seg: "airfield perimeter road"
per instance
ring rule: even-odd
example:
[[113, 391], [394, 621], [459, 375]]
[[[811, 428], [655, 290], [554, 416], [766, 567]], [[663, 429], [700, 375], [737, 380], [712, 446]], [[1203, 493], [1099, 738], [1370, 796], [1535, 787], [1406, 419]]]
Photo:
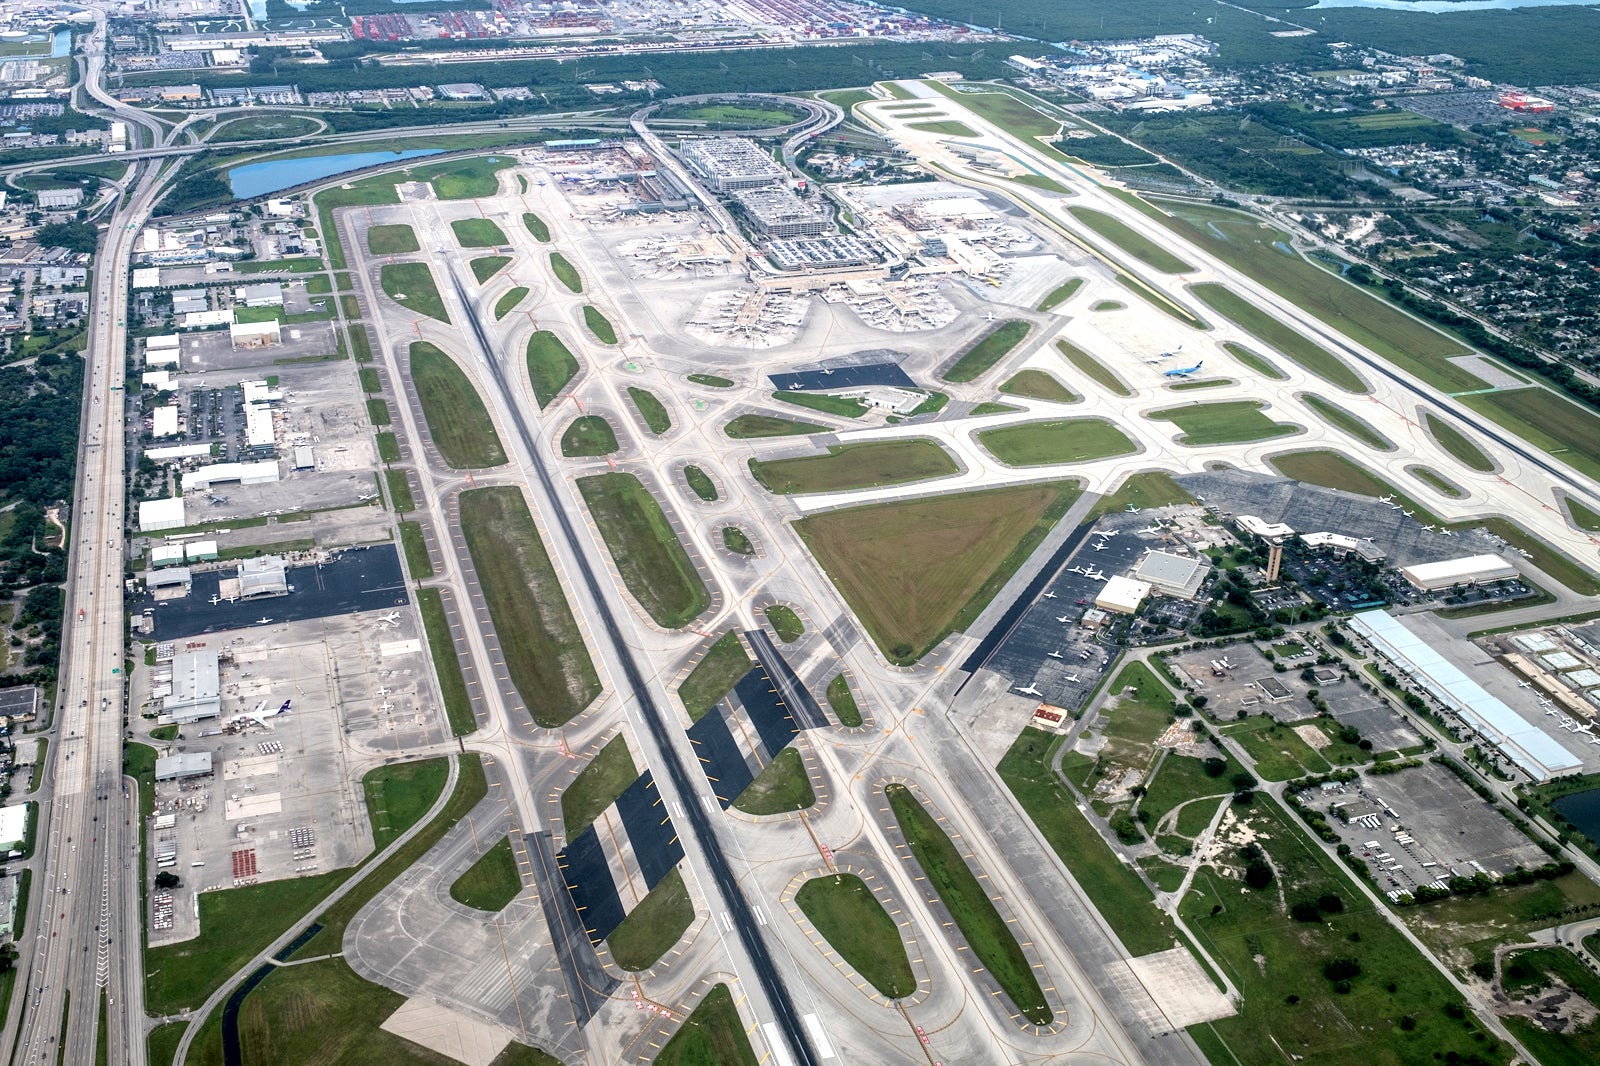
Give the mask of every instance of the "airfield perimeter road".
[[[34, 882], [31, 936], [20, 944], [18, 988], [1, 1050], [15, 1063], [94, 1062], [102, 989], [109, 998], [107, 1045], [110, 1061], [138, 1066], [146, 1059], [136, 814], [122, 794], [121, 740], [124, 709], [123, 569], [125, 441], [123, 427], [127, 297], [126, 275], [135, 237], [160, 188], [162, 171], [176, 164], [153, 164], [113, 215], [94, 267], [75, 503], [72, 513], [58, 709], [43, 784], [39, 830], [42, 865]], [[93, 94], [121, 117], [148, 127], [148, 121], [98, 91], [103, 71], [104, 19], [97, 12], [97, 27], [85, 48], [86, 80]]]

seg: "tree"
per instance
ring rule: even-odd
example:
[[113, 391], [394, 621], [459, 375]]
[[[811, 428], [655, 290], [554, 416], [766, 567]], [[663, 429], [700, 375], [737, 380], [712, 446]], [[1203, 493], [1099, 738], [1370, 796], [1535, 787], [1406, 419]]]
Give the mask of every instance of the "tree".
[[1323, 970], [1325, 977], [1331, 981], [1346, 981], [1359, 976], [1362, 972], [1361, 964], [1357, 959], [1349, 957], [1336, 957], [1328, 960], [1324, 963]]
[[1271, 884], [1275, 876], [1272, 866], [1263, 858], [1257, 858], [1250, 861], [1245, 870], [1245, 882], [1250, 888], [1258, 890], [1263, 889]]
[[169, 889], [177, 887], [180, 883], [180, 878], [175, 874], [169, 871], [164, 870], [157, 873], [155, 880], [156, 888]]

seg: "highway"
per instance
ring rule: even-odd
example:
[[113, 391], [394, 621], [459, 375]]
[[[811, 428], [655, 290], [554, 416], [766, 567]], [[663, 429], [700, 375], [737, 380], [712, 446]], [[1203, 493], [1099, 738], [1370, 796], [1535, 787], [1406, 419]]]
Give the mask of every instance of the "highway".
[[[122, 427], [127, 305], [126, 275], [139, 220], [146, 216], [161, 186], [164, 164], [149, 169], [114, 213], [94, 266], [75, 496], [72, 511], [59, 686], [53, 736], [41, 788], [38, 858], [25, 937], [19, 945], [18, 983], [0, 1050], [13, 1063], [94, 1062], [97, 1047], [100, 994], [108, 995], [110, 1026], [104, 1035], [110, 1061], [138, 1066], [145, 1061], [142, 956], [137, 860], [137, 807], [123, 791], [121, 742], [124, 702], [123, 572], [125, 439]], [[85, 80], [89, 93], [123, 118], [147, 129], [160, 129], [145, 116], [133, 114], [102, 91], [104, 20], [97, 12], [97, 27], [84, 48]]]

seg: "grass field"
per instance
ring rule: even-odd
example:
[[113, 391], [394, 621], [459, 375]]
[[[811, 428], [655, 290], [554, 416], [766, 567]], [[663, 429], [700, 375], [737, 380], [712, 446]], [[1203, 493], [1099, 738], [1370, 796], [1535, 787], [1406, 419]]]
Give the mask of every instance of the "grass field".
[[372, 357], [369, 337], [365, 327], [358, 322], [351, 325], [349, 332], [354, 359], [359, 363], [371, 362]]
[[1070, 214], [1081, 223], [1128, 254], [1156, 270], [1170, 274], [1192, 273], [1194, 267], [1170, 253], [1112, 216], [1087, 208], [1069, 208]]
[[1036, 309], [1042, 312], [1052, 310], [1071, 299], [1084, 282], [1084, 278], [1072, 278], [1051, 291], [1039, 304]]
[[718, 983], [705, 997], [655, 1057], [653, 1066], [758, 1066], [758, 1062], [727, 985]]
[[383, 426], [392, 424], [392, 418], [386, 401], [381, 398], [369, 398], [366, 402], [369, 421], [375, 426]]
[[858, 703], [851, 689], [847, 676], [841, 673], [830, 681], [826, 690], [826, 698], [830, 707], [842, 725], [852, 728], [862, 726], [863, 720]]
[[370, 227], [367, 233], [368, 247], [373, 255], [407, 254], [420, 251], [420, 245], [412, 227], [404, 224], [380, 225]]
[[751, 474], [769, 491], [780, 494], [798, 494], [841, 491], [870, 487], [909, 483], [947, 476], [959, 472], [958, 463], [941, 447], [931, 440], [914, 439], [831, 446], [826, 454], [768, 461], [749, 460]]
[[485, 218], [470, 218], [452, 221], [450, 225], [458, 244], [463, 248], [501, 247], [509, 244], [507, 237], [501, 228], [492, 220]]
[[826, 431], [827, 427], [813, 423], [764, 415], [746, 414], [736, 417], [724, 426], [724, 434], [733, 439], [749, 439], [796, 435], [807, 435]]
[[546, 330], [539, 330], [530, 337], [527, 350], [527, 363], [531, 386], [541, 409], [547, 407], [554, 398], [577, 374], [579, 367], [578, 361], [556, 334]]
[[1019, 345], [1029, 333], [1030, 325], [1022, 320], [1009, 320], [998, 325], [966, 350], [961, 356], [942, 376], [943, 380], [954, 383], [961, 383], [973, 381], [991, 368], [1005, 356]]
[[1238, 723], [1222, 727], [1220, 731], [1241, 745], [1255, 763], [1257, 776], [1268, 781], [1283, 781], [1313, 773], [1328, 773], [1332, 766], [1290, 727], [1279, 723], [1269, 716], [1257, 716]]
[[694, 906], [679, 869], [674, 868], [633, 908], [607, 939], [606, 943], [616, 964], [626, 971], [635, 972], [645, 970], [654, 965], [679, 941], [694, 919]]
[[1544, 388], [1528, 388], [1460, 397], [1462, 403], [1590, 477], [1600, 478], [1600, 416]]
[[710, 594], [657, 500], [632, 473], [616, 472], [578, 479], [578, 486], [626, 586], [655, 623], [666, 629], [680, 629], [710, 605]]
[[977, 134], [969, 127], [963, 123], [953, 120], [939, 120], [935, 121], [909, 123], [909, 128], [925, 132], [948, 136], [967, 137], [973, 137]]
[[1519, 525], [1500, 517], [1489, 517], [1469, 524], [1480, 525], [1503, 539], [1514, 548], [1527, 552], [1532, 564], [1580, 595], [1592, 596], [1600, 593], [1600, 581], [1593, 572], [1571, 559], [1542, 540], [1530, 534]]
[[[1201, 870], [1179, 907], [1190, 928], [1243, 994], [1238, 1016], [1210, 1023], [1209, 1030], [1227, 1049], [1231, 1062], [1250, 1063], [1297, 1061], [1329, 1066], [1422, 1066], [1440, 1061], [1506, 1062], [1506, 1049], [1480, 1031], [1468, 1013], [1459, 1021], [1448, 1012], [1461, 1006], [1460, 997], [1437, 971], [1355, 891], [1344, 872], [1309, 841], [1275, 802], [1259, 795], [1244, 816], [1276, 872], [1275, 885], [1264, 891], [1244, 891], [1240, 882], [1244, 861], [1230, 848]], [[1345, 907], [1314, 922], [1292, 921], [1279, 901], [1279, 887], [1287, 904], [1337, 895]], [[1347, 978], [1329, 978], [1324, 967], [1333, 958], [1354, 959], [1359, 972]]]
[[428, 265], [424, 263], [409, 262], [384, 264], [380, 270], [380, 283], [385, 294], [406, 309], [446, 323], [450, 321]]
[[1297, 426], [1273, 421], [1262, 412], [1260, 403], [1256, 401], [1231, 401], [1227, 402], [1198, 403], [1151, 412], [1148, 416], [1151, 420], [1170, 421], [1184, 431], [1179, 443], [1193, 447], [1224, 443], [1237, 443], [1271, 439], [1297, 432]]
[[147, 1008], [165, 1015], [197, 1006], [220, 985], [346, 879], [352, 871], [346, 869], [305, 877], [200, 893], [200, 935], [194, 939], [145, 951]]
[[446, 463], [453, 469], [484, 469], [503, 465], [508, 459], [478, 391], [451, 357], [430, 343], [417, 340], [410, 345], [409, 362], [410, 371], [430, 434]]
[[1025, 728], [998, 766], [1001, 778], [1130, 953], [1135, 957], [1169, 949], [1176, 935], [1169, 919], [1155, 908], [1152, 893], [1128, 866], [1122, 863], [1078, 809], [1070, 792], [1056, 779], [1048, 766], [1054, 737], [1038, 729]]
[[497, 912], [504, 909], [521, 891], [522, 883], [509, 837], [503, 837], [481, 856], [451, 884], [449, 891], [451, 898], [462, 905], [486, 912]]
[[[451, 1066], [457, 1061], [381, 1029], [381, 1023], [404, 1003], [406, 996], [360, 978], [342, 959], [328, 959], [297, 967], [277, 968], [245, 1000], [238, 1015], [243, 1066], [276, 1066], [283, 1063], [337, 1063], [341, 1066]], [[560, 1066], [558, 1060], [532, 1048], [512, 1041], [489, 1066]], [[220, 1039], [203, 1043], [197, 1038], [187, 1061], [198, 1066], [222, 1066]]]
[[435, 758], [391, 764], [368, 771], [362, 779], [364, 797], [374, 836], [374, 851], [381, 851], [413, 825], [425, 814], [441, 793], [448, 776], [448, 758]]
[[1044, 370], [1028, 369], [1020, 372], [999, 386], [1000, 393], [1059, 403], [1071, 403], [1081, 399], [1057, 379]]
[[729, 388], [736, 384], [733, 380], [722, 376], [702, 373], [687, 374], [687, 380], [693, 383], [713, 388]]
[[771, 394], [773, 400], [845, 418], [858, 418], [866, 414], [869, 409], [866, 404], [857, 399], [820, 393], [811, 393], [788, 391], [779, 391]]
[[520, 491], [512, 486], [471, 489], [460, 495], [461, 528], [505, 659], [507, 672], [538, 726], [554, 729], [574, 717], [599, 695], [601, 687], [576, 621]]
[[450, 631], [440, 592], [437, 588], [423, 588], [416, 591], [432, 660], [453, 735], [460, 736], [474, 732], [477, 727], [470, 698]]
[[551, 252], [549, 256], [549, 264], [557, 279], [570, 291], [574, 293], [581, 293], [583, 289], [583, 282], [576, 268], [560, 252]]
[[1235, 379], [1221, 378], [1208, 378], [1199, 380], [1182, 380], [1169, 385], [1168, 389], [1173, 392], [1184, 392], [1223, 387], [1236, 384]]
[[627, 390], [629, 396], [649, 430], [657, 436], [664, 434], [671, 428], [672, 422], [670, 415], [665, 406], [655, 394], [644, 389], [630, 386]]
[[792, 643], [799, 639], [805, 632], [805, 627], [797, 612], [791, 608], [780, 604], [775, 604], [766, 608], [763, 613], [781, 642]]
[[795, 894], [795, 903], [819, 933], [859, 975], [886, 997], [896, 999], [910, 995], [917, 987], [901, 935], [895, 922], [860, 878], [852, 874], [815, 877], [805, 882]]
[[1232, 320], [1256, 337], [1309, 372], [1348, 392], [1360, 394], [1368, 391], [1355, 372], [1334, 355], [1232, 291], [1216, 283], [1203, 283], [1191, 286], [1191, 291], [1212, 309]]
[[1465, 492], [1441, 475], [1429, 468], [1417, 466], [1409, 469], [1410, 474], [1418, 480], [1431, 487], [1442, 494], [1452, 498], [1461, 498], [1465, 496]]
[[744, 813], [756, 816], [773, 815], [810, 808], [816, 801], [801, 755], [792, 747], [787, 747], [767, 765], [735, 800], [733, 806]]
[[478, 284], [482, 285], [510, 263], [513, 259], [509, 256], [496, 255], [473, 258], [470, 262], [470, 267]]
[[501, 155], [449, 160], [417, 168], [412, 172], [412, 180], [431, 182], [438, 200], [478, 199], [494, 196], [498, 190], [497, 172], [513, 165], [514, 161], [510, 156]]
[[721, 533], [724, 545], [729, 551], [739, 555], [750, 556], [755, 555], [755, 549], [748, 536], [739, 526], [729, 525], [722, 528]]
[[1244, 346], [1231, 342], [1224, 342], [1223, 346], [1226, 351], [1250, 370], [1264, 377], [1276, 380], [1287, 380], [1287, 375], [1273, 363]]
[[1022, 467], [1088, 461], [1135, 452], [1136, 446], [1122, 431], [1110, 422], [1095, 417], [1015, 424], [980, 432], [978, 438], [983, 447], [1007, 466]]
[[679, 687], [678, 696], [692, 721], [697, 721], [712, 709], [754, 665], [736, 631], [730, 630], [714, 642]]
[[1454, 425], [1428, 412], [1423, 412], [1426, 430], [1446, 452], [1471, 469], [1481, 472], [1488, 472], [1494, 469], [1494, 462]]
[[950, 632], [969, 624], [1077, 498], [1079, 489], [1070, 483], [1057, 482], [842, 509], [801, 519], [793, 526], [880, 647], [893, 662], [904, 664], [916, 661]]
[[213, 133], [210, 140], [214, 142], [260, 140], [307, 136], [317, 132], [321, 124], [307, 116], [277, 113], [269, 115], [236, 118], [222, 122]]
[[562, 456], [571, 458], [604, 456], [616, 452], [618, 448], [618, 442], [612, 427], [601, 415], [583, 415], [573, 420], [562, 434], [559, 444]]
[[698, 498], [705, 502], [715, 502], [720, 496], [713, 481], [700, 467], [690, 464], [684, 467], [683, 472], [685, 482]]
[[1325, 421], [1372, 448], [1387, 451], [1393, 451], [1396, 446], [1363, 419], [1321, 396], [1309, 394], [1302, 398]]
[[1014, 934], [949, 837], [904, 785], [892, 784], [884, 788], [908, 848], [956, 924], [974, 955], [1026, 1019], [1037, 1025], [1046, 1025], [1054, 1018], [1035, 975]]
[[583, 313], [586, 326], [594, 336], [604, 344], [613, 345], [617, 344], [617, 336], [614, 326], [600, 310], [592, 305], [586, 304], [583, 309]]
[[1592, 532], [1600, 531], [1600, 514], [1580, 503], [1574, 498], [1568, 497], [1566, 503], [1573, 523], [1579, 528]]
[[398, 513], [405, 513], [415, 510], [415, 503], [411, 490], [406, 470], [390, 468], [384, 471], [385, 484], [388, 490], [390, 506]]
[[1065, 359], [1079, 371], [1109, 391], [1121, 397], [1130, 397], [1134, 392], [1108, 367], [1090, 354], [1065, 340], [1056, 342], [1056, 347]]
[[[1262, 224], [1250, 216], [1208, 205], [1170, 205], [1177, 217], [1157, 216], [1168, 226], [1361, 345], [1445, 392], [1467, 391], [1487, 387], [1481, 379], [1448, 361], [1450, 357], [1468, 354], [1467, 347], [1351, 283], [1296, 254], [1286, 254], [1275, 245], [1292, 239], [1282, 231]], [[1233, 315], [1227, 308], [1215, 308], [1256, 334], [1252, 324]], [[1274, 340], [1257, 332], [1268, 344], [1278, 347]]]
[[538, 216], [531, 212], [527, 212], [522, 215], [522, 220], [525, 227], [532, 236], [541, 243], [549, 243], [551, 239], [550, 232], [546, 223]]
[[[1528, 995], [1563, 986], [1571, 990], [1594, 1006], [1600, 1007], [1600, 980], [1580, 962], [1577, 955], [1563, 948], [1549, 947], [1520, 952], [1506, 957], [1503, 966], [1502, 986], [1510, 996]], [[1512, 1016], [1505, 1019], [1507, 1026], [1544, 1066], [1587, 1066], [1600, 1061], [1600, 1029], [1592, 1024], [1558, 1034], [1528, 1018]]]
[[571, 841], [592, 824], [639, 776], [624, 734], [618, 733], [607, 742], [596, 755], [561, 792], [564, 839]]
[[337, 208], [349, 206], [373, 206], [399, 203], [393, 175], [380, 175], [350, 183], [348, 188], [329, 188], [317, 194], [314, 199], [318, 216], [318, 231], [325, 237], [327, 253], [327, 265], [334, 270], [343, 270], [348, 265], [333, 222], [333, 213]]
[[1146, 781], [1146, 794], [1139, 799], [1138, 810], [1149, 817], [1148, 827], [1152, 834], [1169, 812], [1185, 804], [1176, 823], [1176, 834], [1192, 838], [1199, 832], [1194, 823], [1204, 826], [1215, 812], [1218, 803], [1203, 802], [1208, 799], [1220, 800], [1232, 794], [1231, 776], [1241, 770], [1240, 765], [1223, 750], [1214, 753], [1224, 758], [1224, 772], [1214, 777], [1206, 773], [1204, 759], [1174, 752], [1168, 752], [1153, 776]]
[[496, 302], [493, 314], [497, 321], [502, 319], [513, 310], [525, 299], [529, 291], [527, 287], [518, 286], [511, 289]]

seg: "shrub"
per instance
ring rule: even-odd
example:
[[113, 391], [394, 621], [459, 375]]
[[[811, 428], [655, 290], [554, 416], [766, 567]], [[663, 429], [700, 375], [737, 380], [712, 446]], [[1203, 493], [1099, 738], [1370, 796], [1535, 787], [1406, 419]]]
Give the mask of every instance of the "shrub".
[[1318, 897], [1317, 906], [1323, 912], [1329, 914], [1341, 913], [1344, 909], [1343, 899], [1335, 893], [1326, 893]]
[[1290, 915], [1297, 921], [1308, 923], [1314, 923], [1320, 921], [1321, 913], [1316, 903], [1302, 899], [1293, 904], [1290, 909]]
[[1261, 859], [1257, 859], [1250, 862], [1246, 869], [1245, 876], [1245, 882], [1250, 888], [1259, 890], [1265, 888], [1273, 882], [1275, 876], [1271, 865]]
[[1226, 770], [1227, 765], [1225, 760], [1221, 758], [1212, 756], [1207, 758], [1204, 762], [1204, 768], [1208, 777], [1220, 777]]
[[1323, 970], [1325, 977], [1331, 981], [1347, 981], [1360, 975], [1362, 971], [1361, 965], [1357, 959], [1350, 957], [1336, 957], [1328, 960], [1324, 963]]

